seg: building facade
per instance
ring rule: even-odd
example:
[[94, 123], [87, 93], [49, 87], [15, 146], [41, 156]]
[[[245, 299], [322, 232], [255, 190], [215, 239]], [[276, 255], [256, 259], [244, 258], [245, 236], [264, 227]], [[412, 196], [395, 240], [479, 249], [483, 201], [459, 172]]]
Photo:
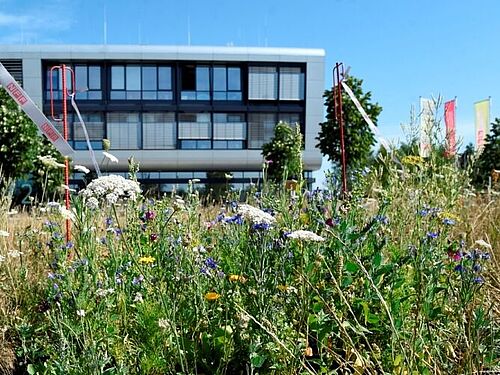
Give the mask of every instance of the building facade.
[[[61, 112], [62, 76], [54, 66], [65, 64], [74, 71], [74, 80], [68, 76], [67, 82], [75, 92], [75, 98], [86, 125], [92, 146], [107, 172], [126, 173], [130, 156], [140, 164], [139, 178], [143, 183], [159, 184], [160, 190], [169, 191], [173, 184], [182, 184], [193, 178], [198, 178], [203, 183], [223, 179], [223, 175], [231, 172], [233, 176], [232, 184], [239, 186], [258, 179], [261, 175], [263, 159], [261, 152], [262, 145], [270, 140], [276, 123], [283, 121], [300, 126], [305, 142], [303, 157], [307, 177], [321, 166], [321, 154], [315, 147], [320, 124], [323, 120], [324, 51], [317, 49], [214, 47], [48, 45], [25, 46], [5, 45], [0, 47], [0, 60], [44, 112], [50, 116], [52, 101], [56, 114]], [[75, 150], [74, 163], [93, 168], [88, 151], [83, 129], [69, 105], [69, 142]], [[119, 163], [109, 163], [101, 157], [102, 139], [109, 139], [111, 144], [110, 152], [119, 159]], [[78, 182], [82, 177], [74, 173], [74, 182]], [[62, 128], [61, 122], [55, 122], [58, 129]]]

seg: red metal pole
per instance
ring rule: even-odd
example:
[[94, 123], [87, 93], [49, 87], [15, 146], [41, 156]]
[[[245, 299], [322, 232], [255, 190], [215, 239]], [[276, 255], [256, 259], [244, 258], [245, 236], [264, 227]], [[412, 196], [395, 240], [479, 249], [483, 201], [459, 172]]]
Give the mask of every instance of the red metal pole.
[[[67, 112], [67, 103], [66, 70], [66, 66], [64, 63], [61, 68], [62, 76], [62, 91], [63, 121], [63, 135], [65, 140], [68, 140], [68, 135]], [[70, 210], [69, 181], [69, 162], [68, 158], [65, 158], [65, 195], [65, 205], [67, 210]], [[66, 220], [66, 242], [70, 241], [71, 237], [71, 223], [69, 217]]]
[[346, 156], [345, 147], [344, 124], [343, 118], [342, 99], [342, 90], [341, 79], [343, 79], [343, 75], [341, 78], [340, 70], [341, 66], [343, 70], [343, 64], [336, 63], [334, 70], [334, 96], [336, 112], [336, 118], [339, 124], [340, 132], [341, 159], [342, 175], [342, 192], [344, 196], [347, 192], [347, 175]]

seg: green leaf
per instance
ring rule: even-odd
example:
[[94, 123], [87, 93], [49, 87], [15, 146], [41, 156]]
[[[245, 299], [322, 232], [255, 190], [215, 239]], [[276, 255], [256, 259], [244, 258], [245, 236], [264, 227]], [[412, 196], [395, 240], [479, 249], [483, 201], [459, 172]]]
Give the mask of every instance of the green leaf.
[[261, 368], [264, 363], [266, 359], [267, 358], [263, 355], [259, 355], [255, 354], [252, 358], [251, 356], [251, 363], [252, 367], [257, 368]]
[[382, 256], [380, 252], [376, 252], [373, 258], [373, 264], [375, 268], [377, 268], [381, 265], [382, 261]]
[[36, 373], [35, 366], [34, 368], [33, 364], [28, 364], [27, 369], [28, 374], [33, 375]]
[[359, 266], [356, 264], [352, 262], [347, 262], [345, 265], [345, 269], [350, 272], [353, 273], [357, 272], [359, 270]]

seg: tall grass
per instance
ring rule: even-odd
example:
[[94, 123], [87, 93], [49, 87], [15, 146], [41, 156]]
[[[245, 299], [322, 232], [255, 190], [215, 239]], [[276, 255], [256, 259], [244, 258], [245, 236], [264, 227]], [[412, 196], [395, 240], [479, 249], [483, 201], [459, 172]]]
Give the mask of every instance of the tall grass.
[[[491, 370], [498, 364], [500, 343], [498, 312], [495, 305], [498, 290], [499, 208], [497, 195], [473, 193], [465, 173], [450, 163], [434, 157], [424, 160], [414, 157], [395, 162], [388, 157], [359, 180], [349, 199], [341, 199], [335, 187], [307, 192], [301, 185], [291, 189], [267, 183], [258, 191], [247, 193], [246, 202], [239, 202], [235, 194], [228, 193], [226, 201], [216, 209], [206, 209], [193, 181], [185, 197], [168, 196], [156, 201], [142, 197], [92, 209], [78, 196], [73, 197], [75, 212], [73, 239], [69, 244], [63, 237], [63, 219], [56, 207], [23, 215], [17, 226], [8, 226], [12, 237], [2, 241], [0, 271], [0, 319], [7, 356], [0, 356], [2, 372], [85, 374], [254, 374], [258, 373], [458, 374]], [[257, 217], [246, 214], [244, 203], [260, 209]], [[304, 234], [296, 230], [305, 230], [318, 235]]]

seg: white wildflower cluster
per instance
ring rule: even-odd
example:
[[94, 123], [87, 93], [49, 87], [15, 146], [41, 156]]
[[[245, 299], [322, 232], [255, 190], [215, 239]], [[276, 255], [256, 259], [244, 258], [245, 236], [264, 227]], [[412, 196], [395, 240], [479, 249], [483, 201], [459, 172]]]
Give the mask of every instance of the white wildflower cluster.
[[306, 241], [321, 242], [325, 241], [326, 240], [322, 237], [310, 231], [302, 230], [298, 230], [290, 233], [286, 236], [289, 238], [297, 239]]
[[104, 289], [100, 289], [100, 288], [96, 291], [96, 295], [100, 297], [105, 297], [110, 294], [114, 293], [114, 289], [112, 288]]
[[237, 211], [239, 215], [255, 224], [273, 224], [277, 221], [272, 215], [261, 210], [257, 208], [247, 204], [240, 204]]
[[141, 192], [139, 185], [136, 181], [128, 180], [121, 176], [117, 175], [111, 175], [107, 176], [104, 176], [94, 180], [83, 190], [79, 193], [85, 200], [87, 207], [91, 209], [98, 209], [100, 201], [106, 201], [107, 205], [115, 204], [120, 198], [125, 199], [129, 199], [135, 201], [137, 197]]
[[65, 165], [61, 163], [57, 162], [57, 161], [53, 156], [47, 155], [49, 156], [38, 156], [38, 158], [42, 163], [44, 165], [50, 168], [65, 168]]
[[0, 230], [0, 237], [9, 237], [9, 235], [10, 235], [8, 231], [2, 230]]
[[74, 212], [74, 211], [67, 209], [63, 206], [59, 206], [59, 212], [64, 219], [67, 219], [73, 221], [73, 222], [76, 221], [76, 216]]

